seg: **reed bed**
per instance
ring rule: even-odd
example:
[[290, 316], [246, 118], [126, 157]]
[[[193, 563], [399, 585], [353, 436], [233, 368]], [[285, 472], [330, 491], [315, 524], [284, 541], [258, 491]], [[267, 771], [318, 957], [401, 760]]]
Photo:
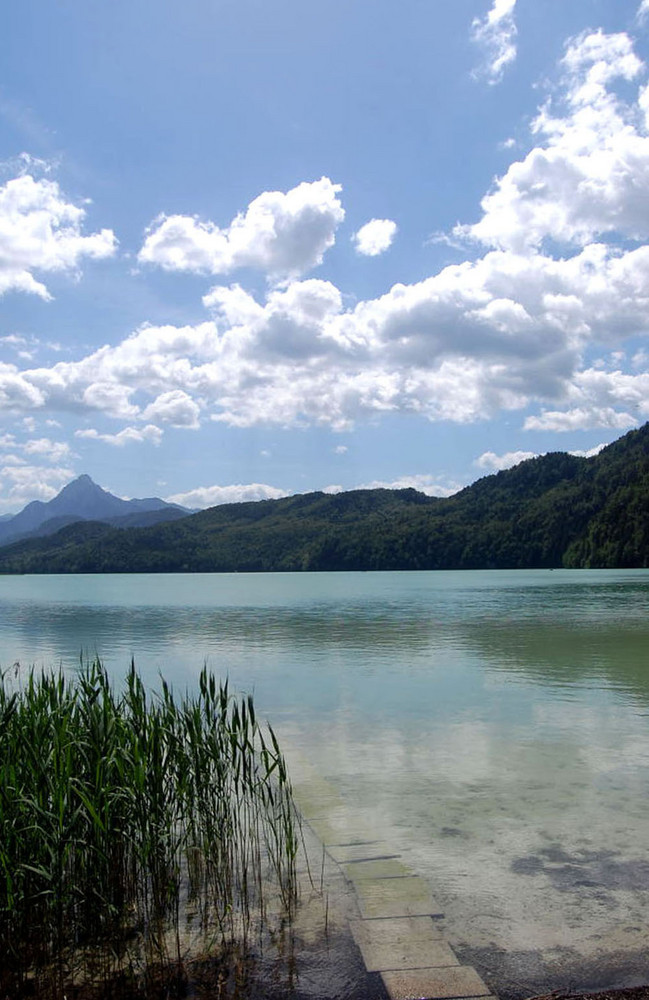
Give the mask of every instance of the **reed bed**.
[[245, 951], [246, 940], [263, 925], [269, 901], [283, 920], [290, 919], [296, 899], [297, 824], [285, 762], [272, 729], [259, 726], [251, 697], [234, 697], [204, 669], [196, 693], [177, 699], [164, 680], [158, 693], [149, 694], [133, 665], [117, 695], [101, 662], [95, 661], [70, 678], [61, 671], [31, 672], [23, 679], [4, 674], [0, 685], [0, 997], [38, 996], [61, 1000], [93, 985], [104, 996], [113, 982], [132, 982], [141, 996], [154, 995], [164, 969], [180, 979], [189, 955]]

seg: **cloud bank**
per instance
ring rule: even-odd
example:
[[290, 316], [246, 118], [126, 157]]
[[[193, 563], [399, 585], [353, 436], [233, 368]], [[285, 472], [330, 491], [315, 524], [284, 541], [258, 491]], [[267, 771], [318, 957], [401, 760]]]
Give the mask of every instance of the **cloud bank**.
[[177, 493], [165, 498], [169, 502], [192, 508], [205, 508], [225, 504], [272, 499], [277, 499], [289, 495], [288, 491], [265, 484], [254, 483], [250, 484], [235, 484], [224, 486], [199, 487], [186, 492]]
[[[143, 325], [116, 345], [106, 345], [77, 360], [47, 366], [0, 363], [0, 411], [26, 415], [55, 410], [87, 419], [99, 413], [126, 425], [113, 435], [86, 428], [77, 433], [110, 445], [157, 443], [167, 427], [195, 429], [208, 419], [240, 427], [256, 425], [352, 427], [355, 422], [398, 412], [460, 423], [488, 419], [503, 411], [529, 411], [523, 424], [528, 430], [625, 429], [649, 417], [649, 376], [641, 351], [631, 372], [622, 369], [620, 348], [630, 339], [646, 334], [649, 323], [649, 91], [643, 82], [644, 69], [628, 36], [597, 31], [576, 36], [565, 48], [558, 93], [540, 108], [532, 127], [532, 148], [523, 159], [513, 162], [482, 201], [481, 217], [453, 232], [477, 255], [412, 284], [396, 284], [384, 295], [353, 304], [332, 282], [303, 275], [319, 264], [344, 218], [339, 186], [327, 178], [282, 192], [264, 192], [225, 228], [185, 216], [164, 216], [148, 231], [139, 261], [171, 270], [217, 275], [254, 266], [272, 280], [265, 292], [253, 295], [238, 283], [213, 285], [203, 297], [205, 321], [186, 325]], [[356, 234], [357, 245], [377, 253], [397, 231], [389, 220], [373, 220]], [[79, 230], [81, 216], [72, 212], [67, 225], [74, 250], [60, 259], [76, 261], [85, 245]], [[515, 4], [494, 4], [494, 25], [507, 25]], [[46, 221], [42, 246], [64, 235]], [[112, 240], [99, 238], [101, 253], [113, 246]], [[49, 187], [47, 197], [61, 199], [58, 189]]]

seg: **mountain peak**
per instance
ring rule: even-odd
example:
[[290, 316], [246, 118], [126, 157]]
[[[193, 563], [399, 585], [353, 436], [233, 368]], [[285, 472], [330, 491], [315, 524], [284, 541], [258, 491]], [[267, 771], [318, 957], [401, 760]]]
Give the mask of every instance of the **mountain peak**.
[[110, 521], [112, 519], [169, 509], [174, 512], [183, 509], [157, 498], [125, 500], [112, 494], [95, 483], [89, 475], [84, 473], [65, 485], [53, 499], [47, 502], [34, 501], [13, 517], [3, 522], [0, 528], [0, 544], [6, 544], [7, 540], [17, 536], [25, 536], [51, 520], [55, 522], [59, 519]]
[[58, 495], [54, 498], [52, 502], [58, 500], [60, 496], [79, 493], [98, 492], [102, 494], [110, 495], [97, 484], [92, 479], [89, 475], [84, 473], [72, 480], [62, 488]]

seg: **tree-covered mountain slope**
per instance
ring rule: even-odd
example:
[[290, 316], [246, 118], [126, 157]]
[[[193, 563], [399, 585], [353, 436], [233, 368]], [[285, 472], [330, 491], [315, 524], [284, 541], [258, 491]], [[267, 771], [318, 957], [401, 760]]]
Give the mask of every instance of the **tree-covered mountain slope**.
[[52, 537], [36, 538], [0, 549], [0, 572], [139, 572], [252, 571], [576, 567], [641, 567], [649, 565], [649, 424], [615, 442], [591, 459], [560, 453], [549, 454], [480, 480], [449, 499], [430, 498], [413, 490], [359, 490], [335, 495], [313, 493], [276, 500], [224, 505], [172, 522], [149, 527], [124, 529], [88, 523], [68, 525]]

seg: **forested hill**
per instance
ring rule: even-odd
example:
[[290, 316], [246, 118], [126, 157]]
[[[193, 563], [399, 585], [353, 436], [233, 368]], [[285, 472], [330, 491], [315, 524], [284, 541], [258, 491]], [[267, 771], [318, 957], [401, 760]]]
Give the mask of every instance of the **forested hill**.
[[589, 460], [554, 452], [481, 480], [448, 499], [430, 498], [413, 490], [361, 490], [333, 495], [314, 493], [275, 500], [217, 506], [175, 522], [144, 528], [119, 529], [98, 523], [72, 524], [50, 537], [31, 540], [0, 548], [0, 573], [355, 570], [581, 567], [644, 567], [649, 565], [649, 425], [632, 431]]

